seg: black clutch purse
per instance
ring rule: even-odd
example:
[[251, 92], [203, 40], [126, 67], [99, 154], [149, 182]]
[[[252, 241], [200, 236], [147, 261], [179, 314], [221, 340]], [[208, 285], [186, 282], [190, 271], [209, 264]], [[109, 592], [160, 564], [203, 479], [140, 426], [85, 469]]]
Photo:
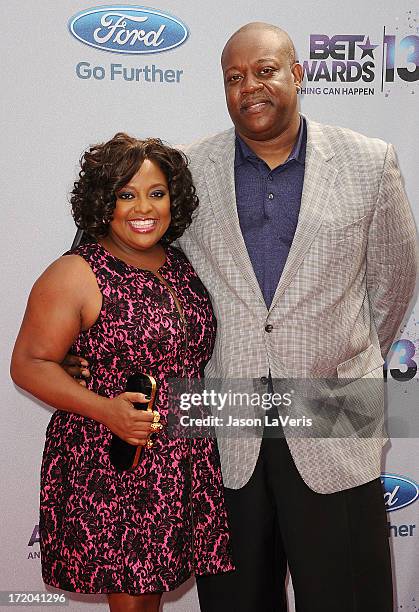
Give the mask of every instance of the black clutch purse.
[[[110, 448], [110, 460], [114, 467], [119, 471], [133, 470], [137, 467], [141, 457], [143, 447], [130, 444], [113, 433]], [[157, 384], [153, 377], [143, 373], [137, 373], [130, 376], [127, 381], [125, 390], [131, 392], [139, 392], [151, 398], [148, 403], [135, 403], [133, 404], [136, 409], [153, 412], [153, 406], [156, 398], [157, 390]], [[159, 417], [158, 413], [154, 411], [153, 429], [160, 429]], [[153, 447], [153, 438], [156, 432], [154, 431], [149, 435], [146, 446], [148, 448]]]

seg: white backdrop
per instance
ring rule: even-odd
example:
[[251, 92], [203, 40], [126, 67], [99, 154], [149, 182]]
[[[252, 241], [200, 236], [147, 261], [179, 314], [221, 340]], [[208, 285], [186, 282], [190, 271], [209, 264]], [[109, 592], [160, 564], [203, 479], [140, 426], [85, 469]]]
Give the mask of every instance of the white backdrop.
[[[1, 462], [3, 480], [2, 509], [1, 590], [42, 590], [37, 532], [39, 470], [44, 434], [52, 410], [17, 390], [8, 376], [9, 358], [31, 285], [44, 268], [70, 246], [75, 231], [66, 200], [77, 170], [77, 160], [88, 145], [109, 138], [118, 130], [140, 137], [158, 136], [171, 143], [186, 143], [231, 126], [225, 106], [219, 56], [227, 36], [246, 22], [260, 20], [275, 23], [289, 31], [308, 73], [301, 98], [302, 111], [315, 120], [342, 125], [391, 142], [396, 146], [407, 190], [417, 219], [419, 215], [419, 181], [417, 165], [419, 74], [419, 17], [412, 1], [354, 0], [350, 3], [328, 0], [317, 4], [307, 0], [285, 3], [269, 0], [263, 2], [162, 0], [151, 7], [175, 16], [188, 26], [190, 35], [184, 44], [171, 50], [151, 55], [130, 55], [108, 52], [87, 46], [70, 34], [67, 23], [74, 14], [102, 3], [77, 0], [14, 1], [2, 2], [1, 38], [2, 52], [2, 189], [2, 339], [0, 392], [3, 398]], [[387, 480], [387, 499], [397, 592], [395, 608], [404, 611], [419, 610], [418, 503], [413, 503], [419, 474], [417, 439], [395, 439], [388, 445], [383, 470], [407, 480]], [[391, 366], [404, 371], [407, 352], [415, 362], [419, 348], [419, 310], [417, 304], [400, 336], [408, 342], [398, 346]], [[126, 81], [118, 74], [111, 80], [111, 63], [129, 67], [182, 71], [177, 82]], [[192, 579], [184, 587], [164, 598], [163, 609], [168, 612], [195, 612], [199, 609]], [[105, 599], [71, 595], [70, 610], [106, 610]], [[418, 373], [411, 381], [397, 382], [397, 401], [417, 397]], [[346, 41], [335, 41], [334, 59], [325, 55], [319, 36], [349, 35]], [[80, 61], [104, 78], [81, 78], [90, 72], [76, 74]], [[353, 81], [340, 81], [339, 73]], [[396, 68], [408, 69], [410, 76]], [[392, 82], [392, 55], [395, 63]]]

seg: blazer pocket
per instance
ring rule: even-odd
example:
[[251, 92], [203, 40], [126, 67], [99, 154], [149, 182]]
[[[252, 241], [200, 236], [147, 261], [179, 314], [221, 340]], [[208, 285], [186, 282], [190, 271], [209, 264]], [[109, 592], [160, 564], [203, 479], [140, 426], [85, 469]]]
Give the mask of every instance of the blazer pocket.
[[349, 378], [356, 379], [367, 375], [367, 374], [375, 369], [382, 367], [384, 362], [380, 350], [371, 343], [365, 350], [351, 358], [337, 365], [337, 374], [338, 378]]
[[352, 223], [341, 226], [337, 226], [324, 224], [320, 232], [320, 236], [325, 239], [330, 243], [334, 243], [341, 242], [354, 237], [360, 234], [363, 227], [367, 222], [368, 224], [369, 215], [365, 215]]

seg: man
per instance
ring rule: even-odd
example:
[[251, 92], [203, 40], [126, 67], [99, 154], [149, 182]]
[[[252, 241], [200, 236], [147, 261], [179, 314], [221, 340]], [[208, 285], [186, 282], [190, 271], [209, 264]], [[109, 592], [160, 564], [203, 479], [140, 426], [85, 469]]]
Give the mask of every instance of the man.
[[[179, 242], [211, 294], [218, 322], [216, 347], [205, 374], [216, 379], [254, 379], [262, 391], [272, 389], [272, 379], [376, 378], [404, 316], [414, 288], [416, 272], [415, 229], [392, 146], [342, 128], [321, 125], [305, 119], [298, 112], [297, 94], [303, 75], [287, 33], [269, 24], [251, 23], [240, 29], [228, 40], [221, 57], [227, 104], [234, 128], [187, 148], [200, 205], [193, 223]], [[203, 612], [274, 612], [286, 610], [284, 590], [286, 563], [291, 573], [298, 612], [389, 612], [393, 609], [391, 575], [384, 502], [379, 478], [382, 438], [351, 436], [326, 439], [249, 437], [220, 438], [219, 444], [237, 571], [230, 574], [197, 578], [200, 605]]]
[[[303, 75], [288, 34], [268, 24], [252, 23], [238, 30], [228, 41], [221, 56], [227, 104], [234, 128], [186, 149], [200, 201], [197, 217], [179, 242], [211, 294], [218, 322], [216, 348], [205, 373], [210, 377], [259, 379], [266, 389], [270, 373], [274, 379], [382, 376], [382, 364], [405, 314], [415, 283], [415, 229], [392, 146], [341, 128], [319, 125], [299, 117], [297, 95]], [[289, 563], [298, 612], [391, 611], [393, 606], [385, 510], [379, 477], [382, 440], [378, 437], [328, 439], [266, 439], [240, 438], [219, 440], [237, 571], [229, 575], [198, 578], [201, 611], [267, 612], [286, 609], [282, 603], [284, 559]]]

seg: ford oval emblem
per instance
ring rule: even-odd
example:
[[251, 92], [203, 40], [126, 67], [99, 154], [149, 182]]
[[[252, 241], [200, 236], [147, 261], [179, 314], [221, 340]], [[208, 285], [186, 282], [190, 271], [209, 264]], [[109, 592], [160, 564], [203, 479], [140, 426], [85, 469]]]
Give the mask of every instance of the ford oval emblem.
[[77, 39], [83, 43], [96, 48], [111, 52], [127, 54], [143, 54], [158, 53], [172, 49], [184, 43], [188, 37], [189, 33], [187, 27], [178, 19], [170, 15], [154, 9], [125, 5], [113, 5], [88, 9], [78, 13], [69, 20], [69, 30]]
[[382, 474], [381, 479], [384, 490], [384, 499], [387, 512], [398, 510], [411, 504], [416, 501], [419, 495], [418, 485], [405, 477], [391, 474]]

